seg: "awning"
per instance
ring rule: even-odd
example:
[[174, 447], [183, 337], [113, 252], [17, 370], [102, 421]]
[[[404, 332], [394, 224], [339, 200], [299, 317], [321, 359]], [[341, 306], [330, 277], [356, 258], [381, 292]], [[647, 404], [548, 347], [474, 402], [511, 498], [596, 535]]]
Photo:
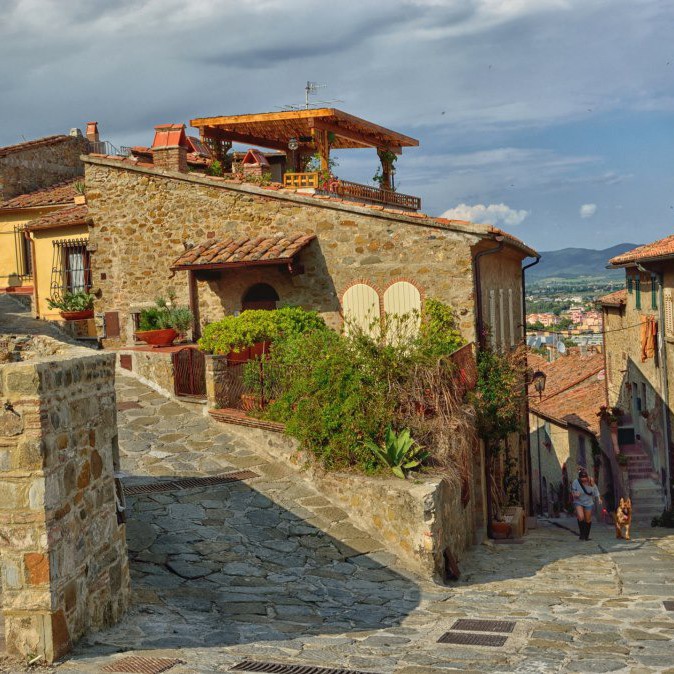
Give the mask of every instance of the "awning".
[[171, 271], [188, 270], [212, 270], [271, 265], [282, 265], [287, 264], [292, 268], [295, 256], [316, 238], [315, 235], [304, 235], [296, 234], [288, 236], [280, 234], [267, 237], [250, 238], [246, 237], [215, 239], [202, 243], [188, 250], [179, 257], [171, 267]]

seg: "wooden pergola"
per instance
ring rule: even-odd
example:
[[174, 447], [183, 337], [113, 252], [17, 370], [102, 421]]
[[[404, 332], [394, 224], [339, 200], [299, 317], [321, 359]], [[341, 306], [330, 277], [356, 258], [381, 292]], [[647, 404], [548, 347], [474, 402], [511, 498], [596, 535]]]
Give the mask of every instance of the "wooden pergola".
[[191, 120], [191, 126], [199, 129], [202, 140], [230, 143], [238, 142], [286, 152], [290, 150], [297, 170], [302, 156], [319, 153], [322, 170], [328, 170], [331, 149], [359, 148], [376, 148], [382, 165], [383, 189], [391, 189], [391, 153], [398, 155], [402, 153], [402, 148], [419, 146], [418, 140], [333, 108], [321, 108], [254, 114], [200, 118]]

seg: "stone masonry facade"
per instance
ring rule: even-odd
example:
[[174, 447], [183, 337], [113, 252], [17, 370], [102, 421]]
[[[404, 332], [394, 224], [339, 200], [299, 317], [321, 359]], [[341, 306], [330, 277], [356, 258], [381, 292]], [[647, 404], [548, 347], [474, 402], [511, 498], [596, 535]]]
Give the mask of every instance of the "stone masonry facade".
[[124, 525], [118, 523], [114, 475], [117, 451], [116, 400], [114, 386], [114, 355], [66, 345], [46, 337], [3, 338], [0, 369], [0, 394], [5, 403], [0, 415], [0, 565], [7, 651], [23, 657], [41, 656], [44, 662], [51, 662], [65, 654], [84, 633], [108, 626], [120, 619], [129, 602], [129, 576]]
[[73, 136], [58, 136], [52, 138], [26, 142], [20, 145], [0, 149], [0, 201], [7, 200], [19, 195], [29, 193], [75, 177], [83, 175], [84, 171], [80, 155], [89, 151], [89, 144], [85, 138]]
[[[281, 301], [318, 310], [334, 328], [341, 324], [341, 298], [349, 286], [358, 281], [370, 284], [381, 294], [391, 283], [401, 280], [413, 281], [425, 296], [442, 300], [454, 307], [466, 339], [475, 340], [474, 252], [492, 243], [493, 235], [488, 227], [464, 222], [444, 226], [432, 218], [397, 214], [353, 204], [335, 203], [297, 194], [280, 194], [252, 186], [226, 183], [222, 180], [159, 170], [92, 156], [85, 158], [88, 209], [94, 223], [90, 236], [94, 287], [101, 292], [95, 309], [102, 312], [119, 312], [120, 336], [105, 343], [114, 346], [131, 343], [133, 326], [131, 315], [173, 286], [181, 303], [189, 303], [187, 271], [171, 272], [171, 265], [189, 246], [228, 236], [270, 236], [276, 234], [316, 234], [316, 239], [298, 256], [305, 273], [294, 276], [279, 268], [256, 267], [212, 273], [194, 272], [201, 325], [240, 309], [242, 294], [252, 285], [261, 281], [273, 285]], [[515, 313], [511, 325], [520, 326], [520, 261], [527, 253], [509, 244], [499, 255], [483, 257], [483, 274], [492, 274], [495, 283], [507, 277], [510, 301]], [[484, 293], [488, 293], [489, 282], [483, 282]], [[497, 321], [502, 313], [496, 310], [493, 317]]]

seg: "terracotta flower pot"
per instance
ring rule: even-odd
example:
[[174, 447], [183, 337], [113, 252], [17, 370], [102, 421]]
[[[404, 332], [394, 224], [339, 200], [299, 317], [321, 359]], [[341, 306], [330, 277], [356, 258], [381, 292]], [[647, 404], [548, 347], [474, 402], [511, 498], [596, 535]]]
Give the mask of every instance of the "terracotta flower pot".
[[89, 310], [73, 311], [61, 311], [60, 313], [61, 317], [65, 320], [81, 320], [91, 318], [94, 316], [94, 309], [87, 309]]
[[505, 539], [509, 538], [512, 532], [512, 526], [505, 522], [501, 522], [493, 521], [492, 524], [492, 537], [495, 539]]
[[172, 346], [174, 340], [178, 337], [178, 333], [174, 329], [170, 328], [168, 329], [156, 330], [136, 332], [137, 339], [141, 340], [152, 346], [159, 347], [165, 347]]

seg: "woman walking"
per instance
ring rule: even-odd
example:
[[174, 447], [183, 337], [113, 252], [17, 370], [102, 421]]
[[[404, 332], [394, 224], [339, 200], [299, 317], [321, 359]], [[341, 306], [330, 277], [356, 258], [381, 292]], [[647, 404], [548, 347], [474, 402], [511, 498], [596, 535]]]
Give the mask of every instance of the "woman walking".
[[579, 527], [579, 539], [585, 541], [589, 540], [589, 536], [592, 523], [592, 514], [596, 498], [601, 505], [601, 498], [597, 487], [584, 468], [580, 468], [577, 479], [572, 483], [571, 492], [573, 499], [573, 503]]

